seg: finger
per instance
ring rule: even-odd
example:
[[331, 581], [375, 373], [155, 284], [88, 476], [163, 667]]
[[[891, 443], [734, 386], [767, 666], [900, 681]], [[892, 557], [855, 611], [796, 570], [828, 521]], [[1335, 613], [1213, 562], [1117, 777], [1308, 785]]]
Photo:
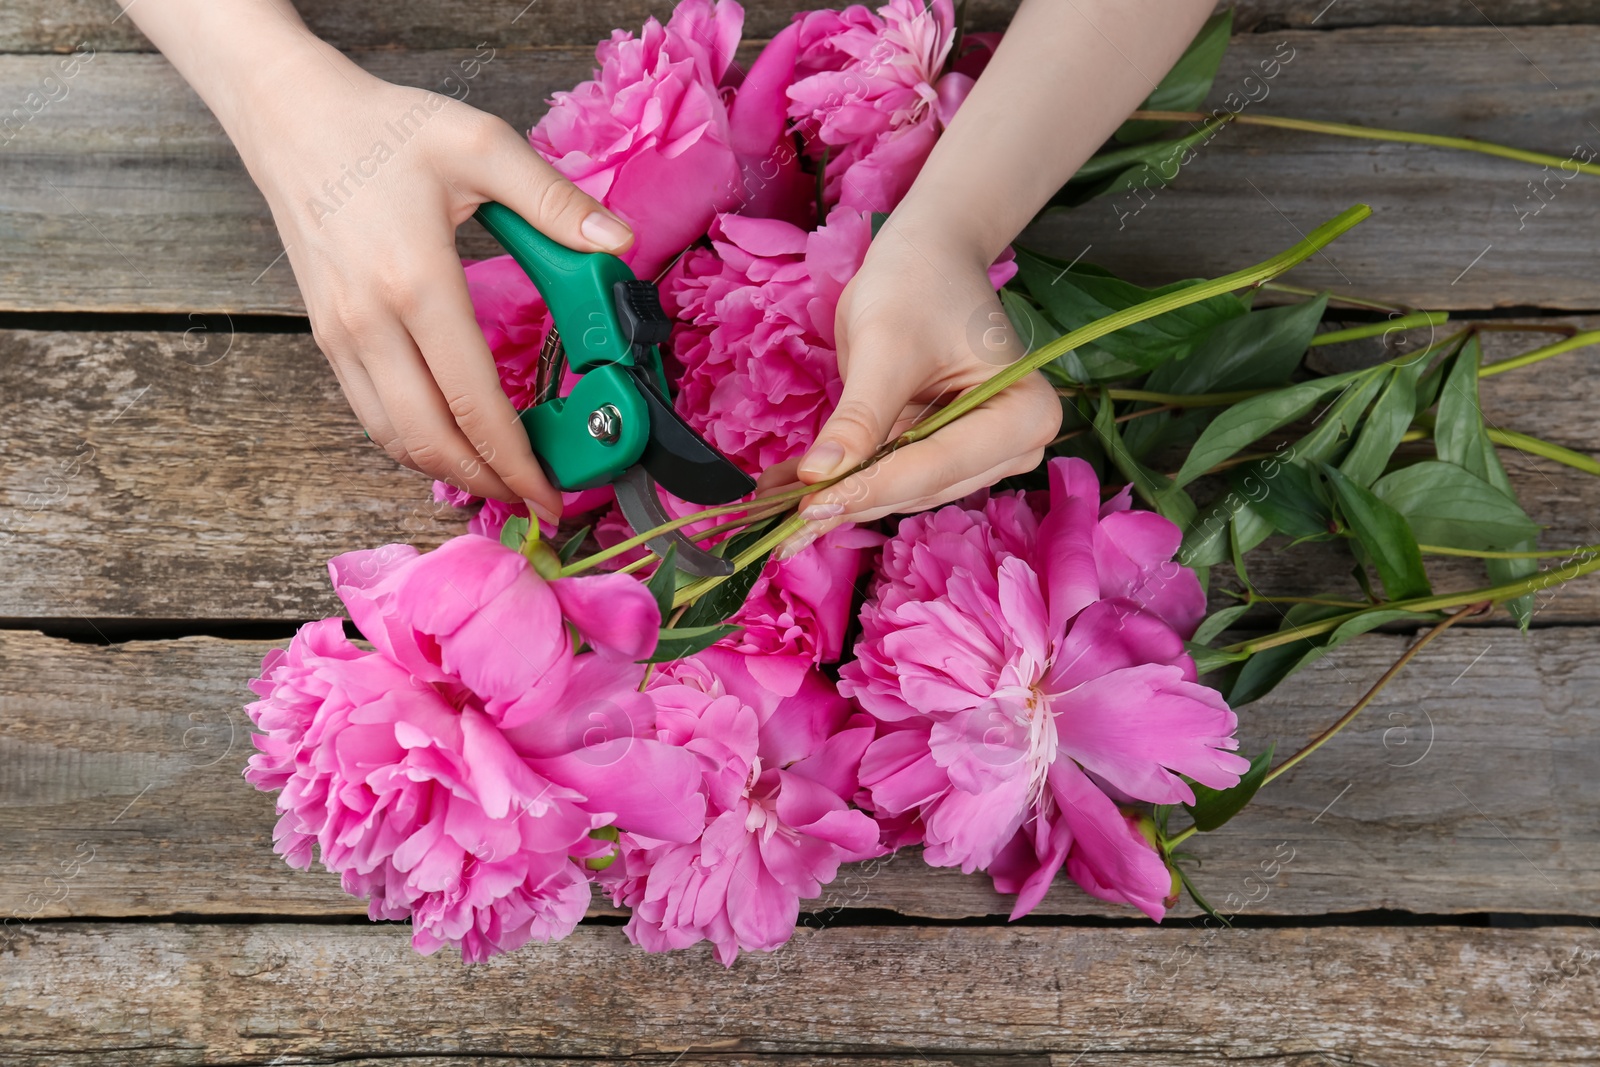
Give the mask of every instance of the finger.
[[1032, 374], [926, 439], [898, 449], [869, 468], [805, 500], [802, 515], [811, 521], [867, 521], [902, 511], [921, 510], [965, 496], [1000, 479], [1030, 470], [1042, 460], [1044, 446], [1054, 438], [1061, 421], [1060, 403], [1045, 379]]
[[[392, 455], [398, 461], [409, 466], [408, 457], [398, 445], [398, 437], [385, 411], [369, 376], [358, 360], [329, 359], [329, 363], [354, 414], [369, 438]], [[391, 451], [391, 442], [397, 447]]]
[[834, 477], [868, 459], [887, 439], [919, 383], [908, 380], [898, 360], [892, 358], [892, 342], [886, 336], [881, 344], [875, 338], [853, 340], [855, 350], [838, 404], [799, 463], [797, 473], [802, 482], [813, 483]]
[[546, 235], [568, 247], [579, 251], [621, 254], [631, 246], [635, 237], [627, 224], [565, 178], [533, 150], [525, 138], [504, 122], [493, 118], [488, 150], [462, 162], [469, 168], [465, 176], [476, 193], [505, 204]]
[[762, 472], [757, 479], [757, 492], [766, 492], [798, 483], [797, 472], [799, 456], [779, 463]]
[[363, 364], [372, 380], [381, 404], [392, 422], [398, 441], [418, 470], [475, 495], [509, 501], [519, 499], [478, 454], [458, 428], [444, 398], [410, 337], [397, 330], [370, 334], [365, 345]]
[[533, 454], [527, 433], [513, 405], [505, 395], [491, 352], [476, 322], [462, 267], [452, 257], [444, 268], [454, 275], [444, 284], [419, 286], [402, 317], [461, 435], [517, 499], [529, 502], [546, 521], [554, 522], [561, 512], [561, 495], [545, 476]]

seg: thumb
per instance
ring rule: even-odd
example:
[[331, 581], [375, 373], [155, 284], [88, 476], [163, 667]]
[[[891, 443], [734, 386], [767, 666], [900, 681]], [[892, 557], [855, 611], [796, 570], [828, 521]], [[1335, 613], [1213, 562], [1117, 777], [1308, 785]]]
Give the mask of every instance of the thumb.
[[476, 191], [509, 207], [550, 238], [576, 251], [621, 254], [631, 246], [635, 236], [627, 224], [560, 174], [533, 149], [509, 124], [498, 122], [504, 133], [496, 138], [493, 150], [480, 155], [474, 175]]
[[810, 484], [836, 476], [870, 458], [887, 439], [910, 398], [904, 375], [874, 373], [873, 362], [884, 364], [885, 360], [870, 361], [857, 359], [846, 381], [838, 404], [799, 463], [797, 474], [800, 481]]

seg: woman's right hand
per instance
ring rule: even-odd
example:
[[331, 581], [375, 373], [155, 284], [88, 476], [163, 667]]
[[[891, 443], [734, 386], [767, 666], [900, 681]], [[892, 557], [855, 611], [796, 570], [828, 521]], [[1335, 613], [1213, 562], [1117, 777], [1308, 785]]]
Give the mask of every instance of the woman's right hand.
[[455, 230], [487, 199], [503, 202], [557, 242], [582, 251], [622, 252], [633, 242], [628, 227], [560, 175], [508, 123], [445, 96], [387, 83], [363, 71], [341, 54], [318, 42], [278, 62], [279, 93], [258, 97], [230, 132], [269, 205], [305, 301], [313, 332], [363, 427], [395, 460], [480, 496], [527, 503], [550, 522], [560, 515], [560, 494], [541, 472], [519, 418], [501, 387], [491, 353], [477, 325], [455, 242]]

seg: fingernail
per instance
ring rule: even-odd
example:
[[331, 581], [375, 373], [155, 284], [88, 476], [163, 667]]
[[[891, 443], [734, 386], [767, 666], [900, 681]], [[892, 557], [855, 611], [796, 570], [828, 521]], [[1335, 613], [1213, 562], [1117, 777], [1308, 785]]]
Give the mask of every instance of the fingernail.
[[845, 455], [842, 446], [829, 440], [816, 446], [802, 459], [798, 469], [799, 473], [819, 480], [833, 475], [844, 463]]
[[803, 551], [813, 543], [821, 534], [821, 530], [813, 525], [807, 525], [780, 545], [773, 555], [779, 560], [785, 560]]
[[582, 235], [588, 240], [606, 250], [616, 250], [626, 245], [632, 236], [631, 230], [620, 220], [604, 212], [596, 211], [589, 214], [583, 221], [580, 228]]
[[841, 503], [817, 503], [804, 508], [799, 514], [802, 519], [808, 522], [818, 522], [837, 517], [843, 514], [845, 510], [845, 505]]
[[531, 500], [523, 500], [531, 515], [533, 515], [543, 524], [552, 528], [559, 526], [559, 515], [552, 514], [548, 508]]

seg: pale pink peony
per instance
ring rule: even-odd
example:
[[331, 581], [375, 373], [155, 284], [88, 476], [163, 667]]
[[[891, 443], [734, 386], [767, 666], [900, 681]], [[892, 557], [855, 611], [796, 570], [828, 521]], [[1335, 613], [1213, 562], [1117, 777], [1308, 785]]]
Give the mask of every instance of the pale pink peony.
[[796, 65], [797, 79], [789, 90], [789, 114], [814, 159], [826, 158], [824, 200], [866, 212], [891, 212], [910, 187], [936, 141], [972, 88], [973, 76], [944, 69], [956, 34], [952, 0], [891, 0], [874, 15], [857, 6], [837, 14], [815, 13], [799, 32], [804, 39]]
[[858, 659], [842, 668], [840, 688], [884, 724], [862, 764], [861, 780], [898, 843], [916, 836], [908, 815], [919, 819], [928, 863], [990, 872], [1001, 891], [1018, 893], [1013, 918], [1036, 906], [1061, 866], [1097, 895], [1126, 900], [1159, 920], [1171, 881], [1162, 859], [1128, 824], [1118, 802], [1179, 803], [1195, 799], [1183, 775], [1219, 790], [1234, 785], [1249, 763], [1234, 753], [1236, 718], [1215, 690], [1199, 685], [1183, 643], [1204, 613], [1204, 593], [1194, 573], [1172, 562], [1181, 532], [1158, 514], [1130, 510], [1126, 492], [1100, 507], [1098, 480], [1082, 459], [1052, 460], [1049, 495], [1008, 493], [907, 518], [884, 548], [878, 585], [862, 612]]
[[[681, 749], [646, 736], [654, 715], [649, 700], [637, 691], [644, 669], [633, 661], [653, 650], [660, 616], [649, 593], [627, 576], [541, 580], [520, 554], [470, 534], [425, 555], [401, 544], [339, 556], [329, 564], [335, 587], [373, 651], [362, 651], [343, 637], [341, 619], [324, 620], [301, 629], [287, 652], [270, 653], [253, 688], [261, 699], [246, 709], [262, 732], [246, 776], [261, 789], [280, 788], [275, 848], [295, 867], [309, 867], [313, 840], [327, 869], [339, 872], [346, 891], [369, 898], [371, 918], [412, 919], [414, 947], [425, 954], [454, 943], [469, 961], [564, 935], [581, 919], [591, 896], [584, 861], [610, 852], [590, 831], [613, 823], [669, 842], [694, 840], [704, 823], [698, 763]], [[574, 654], [569, 625], [597, 651]]]
[[[675, 844], [630, 831], [619, 836], [617, 861], [598, 877], [617, 903], [633, 908], [626, 931], [631, 941], [649, 951], [666, 951], [710, 940], [720, 961], [730, 966], [740, 951], [772, 951], [791, 937], [802, 899], [817, 897], [842, 864], [880, 854], [877, 828], [871, 817], [849, 804], [858, 790], [856, 767], [874, 732], [870, 718], [854, 711], [802, 657], [745, 657], [725, 649], [713, 649], [671, 665], [652, 680], [647, 696], [655, 703], [656, 737], [699, 759], [705, 803], [704, 830], [696, 841]], [[794, 685], [781, 695], [756, 682], [745, 666], [787, 658], [792, 661]]]

